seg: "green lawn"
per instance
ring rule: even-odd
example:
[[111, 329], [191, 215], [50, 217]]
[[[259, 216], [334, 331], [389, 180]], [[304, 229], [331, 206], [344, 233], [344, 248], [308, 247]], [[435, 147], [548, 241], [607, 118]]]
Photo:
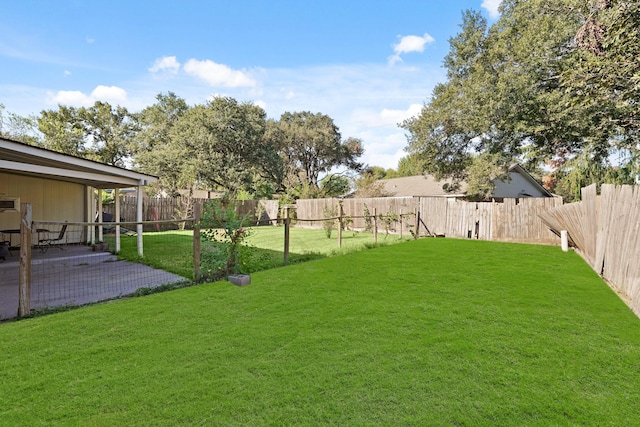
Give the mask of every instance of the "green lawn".
[[[193, 278], [193, 248], [192, 231], [165, 231], [163, 232], [145, 232], [143, 242], [144, 258], [140, 259], [137, 254], [137, 240], [135, 236], [121, 236], [120, 258], [144, 263], [189, 278]], [[290, 252], [289, 263], [293, 264], [323, 257], [351, 252], [375, 244], [372, 233], [356, 233], [349, 231], [343, 232], [342, 248], [338, 247], [337, 232], [333, 232], [331, 238], [327, 238], [324, 229], [310, 229], [292, 228], [290, 232]], [[251, 230], [247, 243], [251, 248], [244, 271], [248, 273], [284, 266], [284, 227], [258, 227]], [[378, 245], [384, 245], [403, 241], [396, 235], [386, 235], [381, 232], [378, 236]], [[115, 236], [109, 235], [104, 238], [110, 244], [110, 248], [115, 248]], [[411, 236], [405, 236], [403, 240], [408, 240]]]
[[422, 239], [252, 274], [252, 284], [241, 288], [222, 281], [0, 325], [0, 425], [17, 425], [247, 425], [468, 425], [540, 426], [561, 425], [637, 425], [640, 415], [640, 321], [575, 253], [561, 253], [560, 248], [449, 239]]

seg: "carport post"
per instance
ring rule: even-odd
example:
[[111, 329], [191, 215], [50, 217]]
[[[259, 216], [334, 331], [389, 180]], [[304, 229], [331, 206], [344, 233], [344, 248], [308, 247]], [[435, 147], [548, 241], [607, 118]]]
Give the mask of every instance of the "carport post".
[[[98, 207], [97, 209], [98, 213], [97, 218], [98, 218], [97, 222], [101, 224], [103, 221], [103, 214], [102, 216], [103, 206], [102, 199], [103, 191], [100, 187], [97, 191], [97, 197]], [[98, 242], [103, 242], [103, 226], [99, 224], [98, 229]]]
[[120, 226], [119, 224], [121, 219], [120, 214], [120, 205], [119, 188], [115, 188], [114, 190], [115, 212], [115, 216], [114, 220], [116, 224], [115, 229], [115, 253], [118, 254], [121, 248], [120, 230]]
[[31, 203], [21, 203], [20, 239], [19, 281], [18, 317], [24, 317], [30, 315], [31, 283], [31, 246], [32, 232], [31, 228], [32, 218], [32, 208]]

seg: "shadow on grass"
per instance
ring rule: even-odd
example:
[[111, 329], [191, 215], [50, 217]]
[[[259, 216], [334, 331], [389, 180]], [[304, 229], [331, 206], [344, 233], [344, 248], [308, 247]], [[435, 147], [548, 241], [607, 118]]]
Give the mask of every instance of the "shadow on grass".
[[[249, 249], [245, 267], [246, 273], [250, 273], [267, 270], [284, 266], [284, 252], [280, 251], [253, 247], [250, 247]], [[327, 257], [327, 255], [316, 252], [307, 252], [303, 253], [289, 253], [288, 265], [310, 261]]]

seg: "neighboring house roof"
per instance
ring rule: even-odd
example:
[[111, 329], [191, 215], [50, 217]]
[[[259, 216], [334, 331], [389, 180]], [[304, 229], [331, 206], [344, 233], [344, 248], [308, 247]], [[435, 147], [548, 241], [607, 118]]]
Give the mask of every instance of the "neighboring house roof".
[[378, 181], [383, 185], [384, 193], [394, 197], [417, 196], [421, 196], [425, 197], [432, 196], [462, 197], [466, 191], [466, 183], [462, 182], [458, 191], [446, 191], [443, 187], [453, 184], [451, 179], [438, 181], [431, 175], [420, 175], [414, 176], [386, 179]]
[[[432, 196], [451, 197], [464, 197], [467, 187], [467, 182], [461, 182], [458, 188], [453, 191], [448, 191], [444, 188], [451, 186], [452, 180], [444, 180], [438, 181], [431, 175], [414, 176], [388, 179], [379, 181], [383, 186], [383, 190], [387, 195], [396, 197], [405, 196], [415, 196], [428, 197]], [[510, 179], [495, 181], [495, 189], [492, 196], [496, 198], [547, 197], [553, 196], [525, 170], [518, 164], [509, 168], [509, 173]]]
[[30, 176], [45, 177], [56, 180], [78, 183], [102, 189], [147, 185], [158, 181], [157, 177], [102, 163], [49, 150], [0, 137], [0, 172]]

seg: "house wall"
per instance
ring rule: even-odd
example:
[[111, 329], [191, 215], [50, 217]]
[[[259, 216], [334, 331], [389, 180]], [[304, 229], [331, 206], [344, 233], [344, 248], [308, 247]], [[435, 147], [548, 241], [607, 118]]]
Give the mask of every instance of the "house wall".
[[[85, 215], [86, 205], [86, 193], [84, 185], [34, 177], [0, 173], [0, 196], [15, 197], [20, 197], [20, 203], [32, 203], [32, 220], [37, 221], [58, 221], [81, 222], [86, 221]], [[12, 212], [0, 212], [0, 230], [19, 228], [20, 213]]]
[[495, 189], [493, 196], [497, 198], [513, 198], [528, 197], [524, 195], [527, 194], [531, 197], [547, 197], [538, 189], [532, 183], [519, 173], [515, 172], [510, 172], [510, 180], [506, 181], [495, 181]]

